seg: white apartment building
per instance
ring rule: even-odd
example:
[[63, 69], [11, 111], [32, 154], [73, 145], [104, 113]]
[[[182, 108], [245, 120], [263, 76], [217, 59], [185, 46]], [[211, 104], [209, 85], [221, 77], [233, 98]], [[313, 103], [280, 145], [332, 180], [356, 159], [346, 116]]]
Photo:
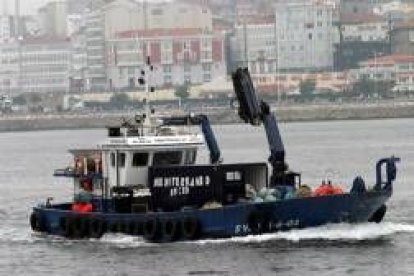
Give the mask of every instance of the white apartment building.
[[71, 60], [71, 66], [70, 87], [72, 92], [82, 92], [86, 90], [86, 74], [88, 69], [87, 65], [88, 59], [87, 61], [86, 43], [87, 39], [86, 38], [86, 34], [84, 29], [81, 29], [72, 35], [71, 40], [72, 53]]
[[41, 25], [43, 31], [45, 35], [53, 37], [65, 38], [68, 36], [67, 15], [67, 6], [65, 1], [56, 1], [54, 2], [50, 2], [46, 4], [46, 5], [39, 9], [39, 13]]
[[152, 2], [146, 1], [138, 2], [130, 0], [118, 0], [104, 6], [102, 9], [105, 27], [105, 35], [106, 39], [113, 38], [117, 33], [128, 30], [153, 29], [198, 28], [207, 31], [212, 31], [212, 16], [211, 11], [206, 5], [198, 4], [192, 4], [174, 1], [156, 2]]
[[18, 88], [19, 67], [18, 56], [18, 44], [15, 42], [11, 42], [7, 43], [0, 43], [0, 60], [1, 64], [0, 69], [0, 93], [5, 94], [11, 94], [17, 92]]
[[18, 88], [23, 92], [69, 92], [70, 85], [71, 51], [71, 47], [69, 41], [65, 40], [35, 39], [37, 40], [26, 40], [21, 42], [18, 55], [21, 57], [19, 66], [21, 70], [19, 78]]
[[333, 65], [334, 44], [339, 40], [336, 27], [333, 26], [333, 18], [335, 6], [334, 3], [318, 1], [302, 1], [292, 2], [280, 2], [275, 5], [276, 41], [276, 47], [278, 54], [278, 69], [288, 71], [304, 71], [327, 70], [332, 69]]
[[344, 41], [361, 41], [365, 42], [376, 41], [384, 41], [388, 39], [389, 28], [389, 24], [384, 17], [372, 14], [350, 14], [348, 15], [344, 15], [341, 19], [341, 29], [342, 37]]
[[151, 83], [158, 87], [168, 87], [185, 83], [196, 84], [213, 81], [212, 80], [226, 75], [226, 61], [224, 51], [224, 33], [220, 33], [204, 32], [198, 29], [176, 29], [172, 30], [160, 29], [149, 30], [133, 31], [121, 33], [118, 38], [114, 39], [108, 41], [107, 49], [108, 61], [108, 82], [110, 87], [119, 89], [139, 87], [137, 80], [141, 75], [141, 70], [145, 67], [146, 57], [150, 56], [155, 69], [155, 74], [152, 75]]
[[231, 41], [232, 64], [234, 68], [239, 67], [247, 66], [252, 74], [260, 74], [276, 72], [277, 68], [277, 54], [275, 34], [275, 26], [274, 19], [258, 19], [254, 22], [251, 22], [247, 24], [239, 24], [235, 26], [234, 35]]
[[12, 40], [14, 36], [14, 24], [13, 17], [8, 15], [0, 15], [0, 43], [6, 43]]
[[87, 64], [87, 69], [85, 73], [85, 90], [104, 90], [107, 88], [106, 81], [106, 71], [105, 48], [105, 36], [104, 19], [103, 14], [99, 11], [95, 11], [87, 14], [85, 27]]

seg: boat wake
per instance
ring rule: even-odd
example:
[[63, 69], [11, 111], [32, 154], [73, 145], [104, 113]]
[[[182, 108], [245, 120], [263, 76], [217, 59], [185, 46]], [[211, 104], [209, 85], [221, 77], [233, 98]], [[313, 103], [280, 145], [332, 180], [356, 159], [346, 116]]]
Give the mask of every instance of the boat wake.
[[259, 235], [252, 235], [244, 237], [236, 237], [225, 239], [195, 241], [195, 243], [202, 244], [227, 243], [258, 243], [275, 240], [281, 240], [293, 242], [309, 241], [314, 240], [339, 241], [356, 241], [373, 240], [399, 233], [414, 233], [414, 225], [401, 223], [397, 223], [385, 222], [387, 223], [376, 224], [372, 223], [358, 224], [336, 224], [328, 225], [312, 228], [267, 234]]
[[[386, 222], [379, 224], [370, 223], [360, 224], [335, 224], [322, 226], [318, 227], [259, 235], [251, 235], [243, 237], [235, 237], [223, 239], [211, 239], [187, 242], [180, 242], [186, 244], [196, 244], [201, 245], [231, 243], [260, 243], [270, 241], [284, 240], [290, 242], [296, 242], [317, 240], [334, 241], [357, 241], [374, 240], [400, 233], [414, 233], [414, 225], [411, 224]], [[4, 227], [0, 229], [0, 243], [5, 242], [27, 242], [32, 243], [44, 241], [62, 243], [75, 243], [78, 241], [72, 240], [68, 240], [63, 238], [39, 234], [33, 234], [30, 230], [24, 231], [10, 227]], [[145, 242], [143, 238], [135, 237], [119, 234], [107, 234], [99, 240], [88, 240], [92, 243], [113, 246], [117, 248], [133, 248], [160, 246], [162, 245]]]

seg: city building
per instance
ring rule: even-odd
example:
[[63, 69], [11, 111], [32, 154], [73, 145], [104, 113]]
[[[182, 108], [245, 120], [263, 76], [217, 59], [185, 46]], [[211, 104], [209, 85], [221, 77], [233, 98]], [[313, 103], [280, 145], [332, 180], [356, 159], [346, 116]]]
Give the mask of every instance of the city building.
[[12, 42], [4, 43], [0, 43], [0, 59], [1, 63], [0, 70], [0, 94], [13, 94], [18, 92], [19, 65], [18, 43], [14, 41]]
[[0, 43], [6, 43], [12, 40], [15, 36], [14, 20], [12, 16], [6, 15], [0, 15]]
[[48, 92], [69, 92], [70, 87], [71, 69], [71, 46], [69, 40], [62, 40], [46, 38], [37, 38], [35, 39], [27, 39], [20, 42], [20, 45], [17, 50], [19, 59], [18, 64], [20, 73], [18, 79], [18, 89], [22, 92], [39, 92], [43, 93]]
[[360, 68], [356, 69], [350, 71], [349, 76], [351, 81], [356, 81], [364, 78], [377, 81], [390, 81], [396, 83], [392, 91], [414, 91], [414, 55], [406, 55], [392, 54], [394, 55], [385, 56], [367, 60], [360, 63]]
[[343, 91], [348, 85], [347, 76], [347, 72], [321, 72], [319, 73], [292, 73], [270, 74], [256, 74], [252, 76], [252, 79], [259, 91], [263, 93], [267, 93], [275, 95], [275, 91], [279, 94], [300, 94], [300, 85], [302, 82], [311, 80], [315, 82], [315, 93], [321, 93], [325, 92], [336, 93]]
[[67, 15], [67, 6], [65, 1], [57, 1], [53, 2], [50, 2], [38, 10], [43, 34], [50, 37], [65, 38], [68, 36]]
[[220, 32], [216, 33], [208, 32], [195, 28], [185, 29], [160, 29], [129, 31], [120, 33], [117, 38], [107, 41], [108, 73], [108, 83], [110, 87], [118, 89], [131, 89], [139, 86], [138, 81], [140, 77], [148, 56], [150, 56], [155, 69], [155, 73], [150, 82], [158, 87], [168, 87], [185, 84], [198, 84], [210, 81], [221, 76], [226, 76], [226, 66], [224, 50], [224, 34]]
[[116, 0], [104, 6], [101, 10], [104, 19], [105, 39], [111, 39], [117, 33], [128, 30], [153, 29], [169, 29], [192, 28], [199, 28], [208, 31], [212, 31], [212, 16], [211, 11], [208, 6], [198, 3], [192, 4], [184, 2], [176, 2], [172, 1], [164, 2], [147, 2], [149, 1], [138, 2], [131, 0]]
[[326, 1], [302, 1], [292, 2], [281, 2], [275, 5], [275, 11], [276, 47], [278, 55], [277, 67], [279, 71], [314, 71], [333, 70], [333, 65], [334, 45], [339, 39], [337, 28], [334, 26], [333, 21], [335, 6], [334, 4]]
[[414, 20], [410, 20], [395, 24], [395, 25], [391, 33], [391, 46], [392, 44], [391, 50], [393, 54], [414, 55]]
[[353, 68], [358, 68], [360, 62], [372, 58], [390, 54], [390, 42], [389, 37], [391, 25], [384, 17], [370, 13], [371, 14], [350, 14], [342, 16], [341, 20], [339, 24], [340, 40], [336, 46], [335, 57], [335, 70], [340, 71]]
[[107, 90], [106, 79], [106, 71], [105, 48], [105, 37], [104, 18], [102, 13], [98, 10], [88, 13], [86, 17], [85, 29], [86, 41], [85, 45], [86, 47], [87, 69], [85, 73], [85, 82], [84, 86], [86, 91], [93, 90]]
[[380, 5], [391, 1], [387, 0], [341, 0], [340, 2], [340, 6], [341, 16], [345, 14], [347, 15], [350, 14], [363, 14], [372, 13], [374, 9], [375, 8]]
[[86, 74], [88, 70], [88, 63], [86, 47], [87, 42], [86, 33], [84, 28], [77, 30], [77, 32], [71, 35], [71, 47], [72, 48], [71, 53], [72, 53], [71, 60], [70, 87], [71, 92], [84, 92], [86, 89]]
[[231, 42], [231, 66], [232, 70], [238, 67], [248, 66], [249, 70], [254, 74], [261, 74], [265, 73], [276, 72], [277, 68], [277, 53], [275, 33], [275, 26], [274, 17], [267, 18], [256, 18], [255, 23], [250, 17], [250, 22], [245, 24], [235, 24], [234, 33]]

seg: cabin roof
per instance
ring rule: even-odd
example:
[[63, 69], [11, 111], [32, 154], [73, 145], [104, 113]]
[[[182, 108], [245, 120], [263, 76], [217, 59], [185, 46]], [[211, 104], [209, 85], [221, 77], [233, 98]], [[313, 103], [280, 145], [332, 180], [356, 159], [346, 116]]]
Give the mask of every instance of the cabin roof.
[[101, 153], [101, 150], [99, 149], [70, 149], [69, 151], [72, 155], [77, 156], [90, 156], [94, 157], [94, 156], [98, 157]]
[[202, 135], [196, 134], [194, 135], [187, 135], [165, 136], [148, 136], [126, 137], [109, 137], [105, 142], [100, 145], [102, 149], [114, 148], [123, 147], [135, 147], [145, 149], [153, 147], [185, 147], [203, 145], [203, 140]]

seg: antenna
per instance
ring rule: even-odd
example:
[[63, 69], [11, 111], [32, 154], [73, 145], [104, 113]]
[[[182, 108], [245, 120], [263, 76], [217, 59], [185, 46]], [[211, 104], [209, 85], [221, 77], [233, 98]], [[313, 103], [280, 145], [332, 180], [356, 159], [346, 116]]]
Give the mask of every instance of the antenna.
[[[145, 108], [145, 119], [144, 123], [147, 123], [147, 125], [151, 125], [151, 116], [155, 113], [155, 109], [151, 107], [151, 94], [155, 92], [155, 87], [149, 83], [152, 82], [152, 78], [154, 70], [154, 66], [152, 65], [150, 56], [148, 55], [147, 55], [144, 69], [141, 70], [141, 75], [138, 79], [138, 83], [141, 85], [145, 85], [145, 89], [146, 97], [144, 100]], [[147, 44], [147, 50], [149, 50], [149, 44]], [[149, 51], [146, 52], [149, 53]]]

